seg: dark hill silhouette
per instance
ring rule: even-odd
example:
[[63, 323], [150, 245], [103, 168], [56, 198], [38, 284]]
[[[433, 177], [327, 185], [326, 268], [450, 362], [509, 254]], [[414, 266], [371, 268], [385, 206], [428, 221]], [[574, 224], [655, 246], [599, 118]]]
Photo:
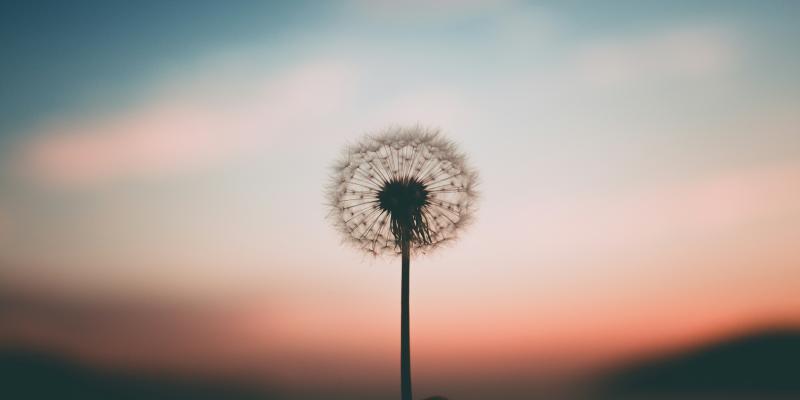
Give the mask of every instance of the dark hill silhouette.
[[775, 329], [738, 337], [695, 348], [691, 350], [635, 363], [613, 371], [597, 381], [595, 398], [611, 399], [668, 398], [717, 398], [800, 399], [800, 329]]
[[207, 382], [202, 380], [108, 371], [86, 367], [63, 358], [35, 351], [13, 348], [0, 349], [0, 397], [7, 399], [44, 400], [60, 399], [65, 400], [106, 400], [110, 399], [129, 400], [208, 400], [215, 399], [238, 400], [266, 400], [276, 398], [265, 391], [219, 382]]

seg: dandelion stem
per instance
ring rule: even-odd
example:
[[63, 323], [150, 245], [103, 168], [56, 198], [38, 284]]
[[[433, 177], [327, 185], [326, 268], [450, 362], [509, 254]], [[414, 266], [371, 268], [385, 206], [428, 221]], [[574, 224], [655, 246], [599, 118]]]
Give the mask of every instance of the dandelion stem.
[[408, 236], [405, 237], [402, 242], [402, 273], [401, 296], [401, 396], [402, 400], [412, 400], [411, 372], [410, 355], [409, 292], [410, 247], [410, 241]]

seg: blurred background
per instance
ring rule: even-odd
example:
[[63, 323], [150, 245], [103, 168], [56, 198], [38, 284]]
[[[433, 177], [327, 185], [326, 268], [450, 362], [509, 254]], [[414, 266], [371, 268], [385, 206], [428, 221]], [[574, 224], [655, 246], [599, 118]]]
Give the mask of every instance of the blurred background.
[[79, 1], [4, 2], [0, 7], [0, 378], [8, 399], [94, 398], [167, 399], [391, 399], [399, 397], [400, 261], [367, 257], [345, 246], [326, 218], [324, 191], [332, 164], [347, 143], [394, 123], [439, 127], [460, 146], [480, 172], [482, 197], [476, 221], [455, 245], [414, 260], [411, 275], [411, 333], [414, 392], [420, 398], [440, 394], [450, 399], [667, 398], [795, 398], [800, 392], [800, 154], [800, 3], [780, 1], [603, 2], [439, 1], [352, 1], [333, 2]]

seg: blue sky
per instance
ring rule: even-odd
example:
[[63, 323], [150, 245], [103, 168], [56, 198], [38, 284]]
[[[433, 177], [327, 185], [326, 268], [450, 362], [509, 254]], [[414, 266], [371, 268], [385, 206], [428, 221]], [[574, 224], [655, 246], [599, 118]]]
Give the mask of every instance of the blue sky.
[[234, 2], [230, 4], [215, 2], [122, 2], [82, 1], [66, 3], [56, 2], [9, 2], [3, 5], [2, 21], [2, 48], [6, 55], [0, 67], [3, 76], [2, 115], [2, 133], [8, 134], [21, 130], [43, 114], [73, 111], [89, 106], [100, 106], [109, 101], [124, 103], [126, 97], [136, 94], [138, 87], [159, 76], [164, 68], [174, 67], [211, 49], [254, 38], [270, 41], [308, 18], [318, 19], [319, 12], [305, 7], [299, 2], [272, 4], [268, 2]]
[[[307, 2], [143, 2], [137, 3], [80, 1], [66, 2], [5, 3], [0, 23], [4, 60], [0, 66], [3, 82], [1, 130], [5, 136], [21, 131], [39, 116], [105, 104], [111, 99], [122, 104], [141, 86], [158, 77], [165, 68], [177, 68], [193, 58], [226, 46], [257, 42], [266, 46], [289, 42], [306, 35], [348, 32], [353, 35], [413, 42], [422, 38], [436, 38], [466, 45], [483, 37], [491, 27], [491, 16], [480, 13], [453, 19], [440, 15], [416, 21], [402, 18], [398, 21], [349, 13], [354, 8], [346, 3], [321, 5]], [[792, 22], [799, 6], [791, 1], [746, 2], [617, 2], [610, 4], [569, 2], [529, 3], [522, 9], [545, 9], [562, 16], [572, 39], [590, 35], [622, 35], [669, 24], [674, 20], [693, 21], [735, 20], [775, 46], [771, 51], [781, 51], [782, 46], [789, 46], [798, 29]], [[786, 66], [772, 65], [778, 76], [788, 80], [797, 63], [797, 54], [784, 54]], [[425, 15], [425, 7], [411, 4], [417, 11], [404, 10], [399, 13]]]

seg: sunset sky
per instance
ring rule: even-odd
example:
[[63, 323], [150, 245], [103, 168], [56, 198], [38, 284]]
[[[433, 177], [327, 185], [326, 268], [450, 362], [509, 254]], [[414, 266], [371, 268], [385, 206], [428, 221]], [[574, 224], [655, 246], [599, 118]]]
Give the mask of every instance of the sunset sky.
[[476, 1], [391, 1], [187, 3], [43, 2], [0, 7], [0, 340], [51, 348], [99, 363], [208, 372], [248, 370], [278, 385], [395, 384], [399, 351], [400, 261], [366, 256], [345, 245], [326, 217], [324, 191], [332, 166], [345, 145], [392, 124], [436, 126], [461, 147], [480, 174], [481, 201], [475, 222], [457, 243], [413, 260], [411, 275], [412, 354], [416, 384], [426, 389], [448, 379], [569, 371], [762, 326], [800, 323], [800, 23], [800, 2], [554, 2]]

